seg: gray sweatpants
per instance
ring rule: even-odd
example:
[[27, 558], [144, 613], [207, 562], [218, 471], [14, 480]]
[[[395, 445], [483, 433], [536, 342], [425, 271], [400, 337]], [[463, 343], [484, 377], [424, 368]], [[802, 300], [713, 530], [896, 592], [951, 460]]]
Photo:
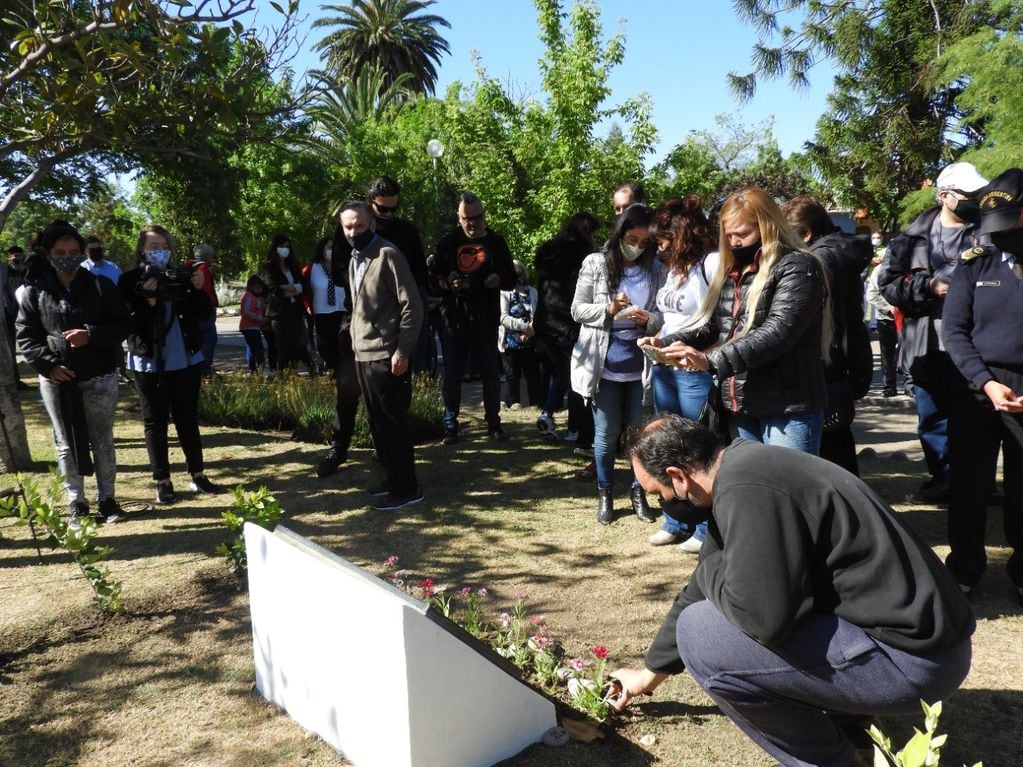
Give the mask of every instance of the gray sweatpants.
[[[115, 497], [116, 458], [113, 431], [118, 391], [118, 379], [116, 371], [78, 384], [82, 395], [86, 423], [93, 454], [97, 484], [97, 500]], [[69, 444], [61, 413], [58, 384], [41, 375], [39, 381], [43, 401], [52, 424], [59, 471], [64, 475], [64, 486], [69, 504], [85, 500], [83, 477], [79, 474], [77, 466]]]
[[860, 716], [920, 714], [920, 699], [932, 703], [946, 698], [958, 688], [969, 672], [973, 645], [969, 639], [941, 652], [920, 656], [898, 650], [868, 636], [862, 629], [831, 614], [816, 614], [800, 622], [780, 646], [767, 648], [737, 629], [710, 601], [701, 601], [682, 610], [676, 625], [678, 648], [687, 669], [724, 712], [750, 738], [785, 767], [845, 767], [852, 762], [854, 750], [838, 724]]

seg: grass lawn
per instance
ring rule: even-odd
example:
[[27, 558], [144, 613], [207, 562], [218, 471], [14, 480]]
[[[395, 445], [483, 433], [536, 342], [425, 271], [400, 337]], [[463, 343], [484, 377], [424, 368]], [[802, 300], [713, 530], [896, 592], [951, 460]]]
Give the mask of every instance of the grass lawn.
[[[255, 694], [247, 597], [213, 550], [228, 535], [218, 519], [231, 497], [197, 498], [188, 492], [179, 450], [171, 449], [181, 501], [100, 530], [101, 542], [115, 549], [108, 567], [122, 582], [127, 614], [105, 621], [91, 604], [90, 589], [66, 556], [45, 550], [39, 561], [27, 530], [2, 522], [0, 535], [0, 765], [19, 767], [93, 766], [154, 767], [185, 765], [319, 767], [347, 762]], [[626, 513], [624, 466], [618, 502], [622, 517], [609, 528], [595, 523], [595, 488], [571, 477], [581, 463], [566, 446], [538, 442], [529, 409], [506, 414], [511, 443], [488, 443], [478, 409], [470, 408], [461, 444], [449, 447], [434, 443], [417, 448], [419, 473], [428, 501], [409, 514], [382, 514], [369, 509], [363, 489], [380, 478], [368, 451], [358, 450], [336, 476], [318, 481], [311, 470], [324, 448], [277, 435], [210, 427], [203, 430], [208, 474], [218, 484], [268, 485], [285, 509], [283, 524], [379, 575], [387, 556], [398, 555], [402, 565], [441, 584], [487, 586], [490, 613], [511, 608], [517, 593], [526, 593], [529, 610], [543, 616], [571, 653], [599, 643], [610, 647], [613, 664], [638, 664], [666, 609], [696, 564], [673, 547], [651, 548], [645, 539], [655, 528]], [[1023, 711], [1023, 616], [1005, 575], [999, 511], [992, 514], [989, 574], [979, 590], [973, 671], [961, 691], [946, 703], [941, 730], [950, 734], [943, 764], [1018, 765], [1021, 761], [1015, 728]], [[519, 767], [574, 765], [767, 766], [773, 761], [749, 743], [685, 674], [671, 680], [620, 718], [615, 735], [605, 742], [552, 749], [537, 746], [507, 763]], [[153, 500], [138, 405], [131, 387], [122, 387], [117, 426], [120, 501]], [[921, 463], [889, 459], [878, 443], [880, 457], [863, 462], [863, 474], [890, 500], [901, 498], [920, 482]], [[37, 472], [54, 459], [49, 424], [34, 392], [23, 398]], [[927, 542], [943, 557], [944, 511], [896, 506]], [[866, 407], [860, 420], [878, 442], [893, 420], [891, 412]], [[923, 715], [884, 721], [885, 731], [902, 743]], [[394, 712], [380, 711], [381, 733]]]

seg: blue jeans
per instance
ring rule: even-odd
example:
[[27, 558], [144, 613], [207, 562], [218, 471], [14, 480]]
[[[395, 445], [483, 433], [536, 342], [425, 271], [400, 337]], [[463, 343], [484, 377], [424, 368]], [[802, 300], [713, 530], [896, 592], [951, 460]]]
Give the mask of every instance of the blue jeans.
[[764, 417], [759, 418], [743, 414], [728, 414], [727, 418], [730, 431], [734, 437], [760, 442], [766, 444], [786, 447], [815, 455], [819, 454], [823, 419], [823, 411], [809, 413]]
[[680, 657], [691, 675], [727, 715], [748, 737], [785, 767], [845, 767], [853, 760], [853, 748], [839, 726], [871, 716], [919, 713], [920, 698], [929, 701], [944, 700], [959, 687], [969, 671], [972, 651], [969, 638], [945, 650], [919, 655], [901, 651], [867, 635], [862, 629], [830, 613], [813, 613], [793, 626], [791, 633], [780, 643], [770, 648], [760, 644], [729, 622], [715, 605], [705, 599], [682, 610], [675, 627]]
[[949, 462], [948, 420], [947, 409], [947, 384], [930, 381], [924, 383], [915, 383], [915, 399], [918, 418], [918, 434], [924, 454], [927, 467], [932, 478], [937, 484], [948, 486], [950, 473]]
[[485, 417], [489, 429], [501, 427], [500, 408], [499, 353], [497, 346], [497, 325], [482, 322], [474, 326], [454, 328], [442, 327], [440, 332], [444, 364], [444, 377], [442, 390], [445, 408], [443, 419], [445, 428], [450, 430], [456, 428], [461, 402], [463, 373], [470, 354], [477, 363], [482, 382]]
[[623, 429], [640, 421], [642, 417], [643, 381], [618, 382], [601, 379], [593, 399], [593, 406], [595, 433], [593, 449], [596, 467], [598, 488], [612, 488], [613, 478], [618, 438]]
[[214, 309], [211, 317], [202, 323], [203, 331], [202, 356], [203, 354], [203, 372], [208, 374], [212, 369], [216, 344], [217, 346], [218, 337], [216, 321], [216, 310]]
[[[685, 370], [663, 365], [654, 365], [652, 372], [653, 397], [656, 411], [674, 413], [691, 420], [698, 420], [713, 382], [712, 376], [706, 372]], [[678, 522], [665, 514], [662, 529], [676, 536], [692, 536], [701, 541], [706, 538], [707, 523], [701, 523], [695, 527]]]

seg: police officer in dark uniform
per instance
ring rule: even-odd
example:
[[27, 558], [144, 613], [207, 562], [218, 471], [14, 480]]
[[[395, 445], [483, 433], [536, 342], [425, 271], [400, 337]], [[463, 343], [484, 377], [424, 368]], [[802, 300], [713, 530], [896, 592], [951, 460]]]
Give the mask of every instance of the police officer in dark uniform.
[[951, 482], [948, 529], [951, 552], [945, 561], [967, 594], [977, 585], [986, 567], [985, 536], [987, 506], [994, 489], [999, 448], [1003, 449], [1004, 525], [1006, 540], [1013, 550], [1006, 569], [1023, 604], [1023, 333], [1019, 332], [1019, 319], [1023, 314], [1023, 169], [1008, 169], [976, 193], [981, 215], [978, 233], [990, 236], [991, 244], [971, 248], [961, 255], [960, 265], [952, 277], [944, 308], [944, 345], [964, 378], [950, 396], [949, 419]]

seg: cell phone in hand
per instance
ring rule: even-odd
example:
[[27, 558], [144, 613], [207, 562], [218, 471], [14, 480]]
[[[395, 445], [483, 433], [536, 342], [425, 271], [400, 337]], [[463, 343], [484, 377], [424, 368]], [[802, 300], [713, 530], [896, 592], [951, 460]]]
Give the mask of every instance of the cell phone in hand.
[[668, 356], [660, 349], [651, 345], [645, 345], [640, 347], [649, 360], [654, 364], [661, 364], [671, 366], [675, 366], [676, 362], [674, 359]]

